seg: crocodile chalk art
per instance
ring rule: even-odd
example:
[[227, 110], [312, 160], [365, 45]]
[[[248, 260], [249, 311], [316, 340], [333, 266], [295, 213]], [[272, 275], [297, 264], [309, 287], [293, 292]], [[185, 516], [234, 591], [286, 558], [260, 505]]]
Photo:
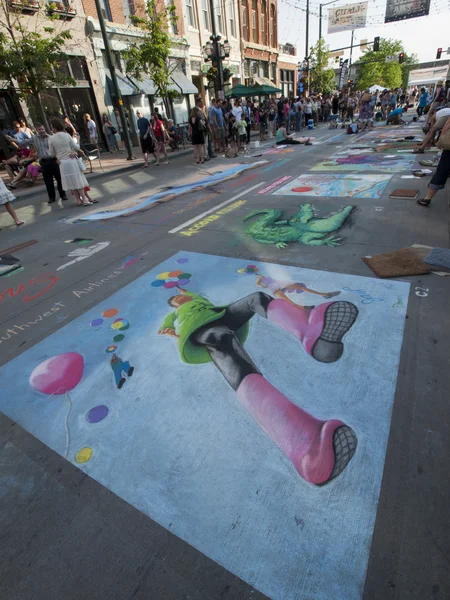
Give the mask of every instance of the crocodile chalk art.
[[308, 246], [336, 246], [340, 245], [341, 238], [328, 235], [339, 230], [353, 211], [354, 206], [349, 205], [334, 213], [322, 218], [317, 217], [312, 204], [302, 204], [299, 211], [286, 220], [279, 220], [282, 216], [282, 211], [275, 209], [261, 209], [254, 211], [243, 220], [247, 221], [258, 215], [262, 215], [247, 227], [246, 231], [256, 242], [264, 244], [273, 244], [278, 248], [283, 248], [293, 241]]

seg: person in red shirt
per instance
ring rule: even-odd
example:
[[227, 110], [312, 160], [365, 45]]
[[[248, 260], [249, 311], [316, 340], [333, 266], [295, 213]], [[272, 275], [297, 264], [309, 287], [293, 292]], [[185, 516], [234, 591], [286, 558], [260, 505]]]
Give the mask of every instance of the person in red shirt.
[[165, 157], [165, 164], [169, 164], [167, 152], [165, 146], [165, 142], [167, 135], [162, 121], [153, 113], [152, 113], [150, 121], [155, 142], [155, 149], [156, 159], [155, 166], [159, 166], [159, 157], [161, 152]]

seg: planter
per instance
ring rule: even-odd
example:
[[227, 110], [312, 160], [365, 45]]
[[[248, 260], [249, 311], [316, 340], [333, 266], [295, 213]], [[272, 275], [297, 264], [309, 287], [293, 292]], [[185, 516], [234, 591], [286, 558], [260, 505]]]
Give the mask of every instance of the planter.
[[8, 4], [10, 7], [20, 11], [24, 13], [34, 13], [38, 11], [40, 7], [40, 3], [36, 0], [9, 0]]

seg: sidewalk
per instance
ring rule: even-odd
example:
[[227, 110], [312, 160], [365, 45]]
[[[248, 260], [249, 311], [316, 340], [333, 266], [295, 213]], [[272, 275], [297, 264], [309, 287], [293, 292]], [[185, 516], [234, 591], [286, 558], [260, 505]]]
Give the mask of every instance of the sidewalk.
[[[139, 168], [142, 166], [143, 158], [142, 152], [140, 148], [136, 147], [132, 149], [135, 160], [128, 161], [126, 153], [119, 153], [115, 154], [105, 153], [101, 155], [100, 164], [98, 159], [93, 161], [93, 172], [86, 171], [85, 176], [89, 181], [101, 176], [113, 173], [115, 174], [120, 172]], [[18, 198], [33, 196], [45, 192], [45, 186], [41, 175], [33, 186], [29, 186], [20, 182], [15, 190], [13, 190], [14, 195]], [[168, 149], [169, 162], [179, 157], [192, 153], [192, 147], [187, 145], [185, 149], [181, 148], [174, 152]], [[0, 176], [6, 185], [9, 181], [9, 176], [5, 170], [0, 170]]]

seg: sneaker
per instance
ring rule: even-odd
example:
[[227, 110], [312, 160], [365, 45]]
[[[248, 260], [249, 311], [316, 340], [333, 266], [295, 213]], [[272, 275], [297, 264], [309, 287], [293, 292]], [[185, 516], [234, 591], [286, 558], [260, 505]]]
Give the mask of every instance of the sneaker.
[[55, 202], [57, 200], [55, 199], [49, 199], [48, 202], [48, 204], [51, 204]]
[[336, 301], [329, 306], [326, 310], [323, 329], [321, 334], [314, 346], [312, 351], [312, 355], [316, 360], [327, 363], [334, 362], [342, 356], [344, 349], [342, 339], [352, 326], [356, 320], [358, 315], [358, 310], [356, 306], [349, 302], [345, 301]]
[[123, 377], [122, 377], [119, 382], [117, 386], [118, 389], [121, 389], [126, 381], [127, 380]]
[[130, 377], [132, 376], [134, 371], [134, 367], [130, 367], [130, 368], [127, 373], [127, 376]]

